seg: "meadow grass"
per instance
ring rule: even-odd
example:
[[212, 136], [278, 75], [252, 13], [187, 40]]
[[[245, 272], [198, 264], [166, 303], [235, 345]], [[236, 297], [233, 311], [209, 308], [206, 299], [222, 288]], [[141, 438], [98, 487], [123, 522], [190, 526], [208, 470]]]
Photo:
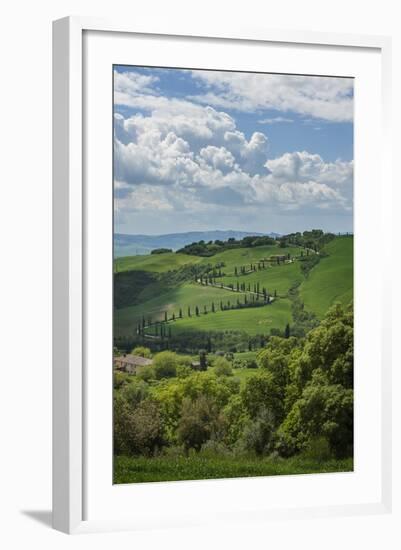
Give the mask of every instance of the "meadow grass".
[[305, 304], [306, 309], [313, 312], [320, 317], [323, 317], [331, 305], [336, 301], [346, 304], [352, 300], [353, 294], [353, 236], [345, 236], [343, 237], [338, 237], [326, 245], [323, 250], [330, 255], [321, 258], [320, 262], [312, 269], [307, 277], [300, 287], [300, 295]]
[[289, 299], [279, 299], [270, 305], [258, 307], [223, 311], [217, 311], [206, 315], [194, 316], [181, 319], [169, 324], [174, 335], [176, 332], [196, 331], [241, 330], [246, 332], [250, 335], [265, 334], [270, 333], [270, 328], [275, 328], [284, 329], [287, 323], [291, 322], [291, 305]]
[[237, 248], [226, 250], [216, 254], [211, 257], [203, 258], [202, 261], [203, 264], [216, 264], [222, 262], [226, 265], [221, 269], [228, 274], [234, 274], [235, 267], [239, 268], [242, 266], [248, 266], [263, 259], [267, 259], [272, 255], [287, 255], [288, 253], [292, 256], [299, 256], [301, 252], [302, 248], [298, 247], [279, 248], [277, 245], [268, 245], [251, 248]]
[[170, 253], [165, 253], [163, 254], [154, 254], [131, 256], [116, 258], [114, 261], [114, 269], [119, 272], [136, 270], [160, 273], [175, 270], [185, 265], [189, 265], [199, 263], [203, 260], [201, 257], [184, 254]]
[[218, 279], [218, 282], [222, 281], [226, 285], [233, 284], [236, 289], [237, 281], [246, 285], [250, 284], [251, 291], [253, 291], [254, 284], [260, 283], [260, 293], [264, 287], [266, 288], [268, 293], [271, 294], [276, 290], [279, 295], [286, 295], [289, 289], [297, 283], [301, 283], [303, 279], [299, 261], [295, 261], [294, 263], [288, 264], [274, 265], [263, 270], [237, 277], [233, 276], [226, 276]]
[[137, 323], [141, 321], [143, 314], [146, 318], [151, 317], [153, 321], [164, 320], [164, 313], [166, 310], [170, 318], [174, 312], [177, 318], [179, 314], [179, 309], [181, 306], [184, 317], [188, 316], [188, 307], [191, 307], [191, 313], [195, 318], [195, 308], [197, 305], [203, 314], [205, 304], [209, 312], [213, 301], [217, 310], [221, 300], [225, 304], [229, 301], [234, 304], [238, 296], [243, 302], [244, 298], [244, 294], [238, 294], [229, 290], [222, 289], [210, 286], [205, 286], [195, 283], [184, 283], [173, 288], [171, 286], [160, 293], [160, 283], [156, 283], [154, 287], [150, 286], [146, 293], [141, 294], [142, 300], [140, 304], [115, 310], [114, 315], [115, 331], [117, 336], [131, 335], [136, 328]]
[[187, 457], [180, 456], [176, 457], [163, 456], [154, 458], [117, 456], [114, 457], [114, 484], [170, 481], [231, 478], [322, 473], [345, 472], [353, 471], [353, 458], [338, 460], [334, 459], [320, 460], [297, 456], [289, 459], [266, 457], [268, 458], [253, 458], [233, 456], [206, 456], [201, 453], [191, 455]]

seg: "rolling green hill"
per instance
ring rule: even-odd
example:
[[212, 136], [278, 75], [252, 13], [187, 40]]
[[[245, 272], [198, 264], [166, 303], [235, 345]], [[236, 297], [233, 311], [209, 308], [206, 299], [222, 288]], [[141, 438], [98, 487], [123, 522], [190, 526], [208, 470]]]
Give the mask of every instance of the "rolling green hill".
[[[155, 296], [151, 296], [146, 300], [137, 305], [115, 310], [115, 326], [116, 334], [122, 336], [126, 336], [130, 334], [135, 330], [137, 323], [141, 321], [143, 314], [146, 318], [151, 317], [153, 321], [160, 321], [164, 319], [164, 313], [167, 312], [169, 317], [174, 313], [178, 318], [180, 306], [182, 308], [184, 317], [187, 317], [189, 306], [193, 316], [197, 305], [203, 313], [205, 305], [209, 312], [214, 301], [217, 310], [221, 300], [225, 305], [228, 301], [235, 302], [237, 295], [231, 291], [192, 283], [185, 283], [180, 285], [166, 289]], [[151, 287], [147, 294], [150, 295], [156, 292], [155, 287]]]
[[185, 254], [171, 253], [167, 253], [163, 254], [158, 254], [142, 255], [122, 257], [114, 260], [114, 271], [120, 273], [126, 271], [148, 271], [158, 273], [174, 270], [185, 265], [200, 263], [202, 258]]
[[[114, 318], [115, 336], [120, 337], [134, 336], [138, 323], [164, 321], [166, 312], [169, 320], [175, 315], [175, 321], [169, 321], [168, 325], [173, 334], [198, 331], [242, 330], [251, 335], [270, 333], [270, 328], [283, 330], [287, 323], [292, 324], [290, 289], [298, 286], [301, 300], [305, 303], [305, 309], [321, 317], [335, 301], [350, 302], [353, 292], [353, 237], [337, 237], [324, 247], [319, 261], [306, 273], [301, 257], [305, 260], [306, 252], [300, 247], [263, 246], [250, 248], [233, 248], [209, 257], [203, 257], [173, 253], [119, 258], [115, 260], [115, 277], [119, 277], [115, 289], [115, 311]], [[253, 293], [258, 283], [260, 294], [265, 287], [270, 295], [277, 291], [277, 299], [270, 305], [237, 309], [227, 309], [238, 303], [243, 305], [245, 300], [249, 304], [258, 297]], [[225, 275], [215, 278], [208, 286], [197, 283], [189, 266], [202, 270], [217, 267]], [[250, 266], [277, 254], [290, 255], [291, 262], [277, 264], [266, 261], [265, 268], [250, 272]], [[236, 292], [237, 283], [245, 285], [245, 292]], [[241, 266], [246, 268], [247, 274], [241, 274]], [[199, 308], [199, 316], [195, 315], [195, 307]], [[226, 287], [233, 285], [234, 291], [220, 286]], [[182, 318], [178, 317], [181, 308]], [[259, 299], [264, 300], [261, 293]]]
[[300, 290], [301, 299], [304, 301], [306, 309], [310, 310], [320, 317], [324, 315], [329, 307], [337, 301], [347, 304], [353, 297], [353, 236], [344, 236], [338, 237], [325, 246], [323, 250], [328, 256], [322, 257], [319, 263], [310, 272], [308, 276], [301, 285]]
[[275, 265], [267, 267], [266, 269], [238, 277], [232, 276], [222, 277], [221, 279], [224, 285], [232, 284], [235, 286], [238, 281], [247, 285], [249, 284], [252, 289], [255, 284], [259, 283], [260, 287], [264, 286], [270, 294], [273, 294], [276, 289], [278, 295], [286, 295], [290, 287], [294, 285], [294, 283], [303, 281], [303, 278], [300, 267], [300, 262], [295, 262], [290, 264]]
[[286, 323], [291, 322], [291, 309], [289, 300], [284, 299], [270, 305], [262, 307], [236, 310], [220, 311], [202, 316], [180, 319], [168, 324], [172, 326], [173, 334], [191, 331], [209, 331], [232, 330], [246, 331], [249, 335], [268, 334], [271, 328], [275, 328], [284, 329]]

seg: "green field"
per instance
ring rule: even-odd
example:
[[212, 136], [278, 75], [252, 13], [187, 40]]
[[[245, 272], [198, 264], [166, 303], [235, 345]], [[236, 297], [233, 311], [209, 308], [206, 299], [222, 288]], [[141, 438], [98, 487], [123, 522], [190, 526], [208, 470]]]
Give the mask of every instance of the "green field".
[[302, 249], [298, 247], [290, 247], [283, 249], [273, 245], [267, 245], [251, 248], [235, 248], [221, 252], [211, 257], [203, 258], [201, 263], [206, 263], [215, 264], [223, 262], [225, 265], [223, 269], [227, 275], [234, 274], [234, 270], [235, 266], [248, 265], [268, 258], [272, 255], [282, 254], [285, 255], [289, 254], [292, 256], [296, 256], [300, 255]]
[[353, 236], [338, 237], [325, 246], [323, 250], [329, 255], [327, 257], [323, 257], [317, 266], [313, 268], [305, 281], [301, 284], [300, 291], [301, 297], [304, 302], [307, 309], [315, 313], [320, 317], [324, 315], [329, 307], [336, 301], [346, 304], [352, 300], [353, 296]]
[[236, 287], [237, 281], [240, 283], [250, 284], [252, 291], [253, 285], [259, 283], [260, 288], [265, 287], [270, 294], [273, 294], [276, 290], [279, 296], [286, 295], [290, 287], [298, 282], [302, 282], [303, 278], [300, 267], [300, 261], [294, 261], [294, 263], [278, 265], [274, 265], [263, 270], [237, 277], [233, 276], [222, 277], [221, 280], [224, 285], [232, 284]]
[[156, 457], [152, 458], [142, 457], [135, 458], [123, 456], [114, 456], [114, 483], [123, 483], [212, 479], [240, 477], [254, 477], [261, 476], [340, 472], [353, 471], [353, 459], [337, 460], [333, 459], [322, 461], [299, 456], [288, 459], [272, 458], [253, 458], [214, 456], [207, 456], [200, 454], [187, 457]]
[[[156, 282], [157, 287], [153, 286], [140, 296], [145, 300], [141, 304], [115, 310], [115, 329], [117, 334], [122, 336], [130, 334], [135, 328], [137, 323], [141, 320], [143, 315], [152, 317], [153, 321], [164, 319], [164, 311], [168, 312], [169, 318], [174, 313], [178, 318], [180, 306], [182, 308], [184, 317], [187, 317], [189, 306], [194, 317], [195, 311], [197, 305], [203, 313], [205, 305], [210, 312], [212, 301], [218, 309], [221, 301], [234, 303], [238, 294], [231, 291], [209, 286], [204, 286], [194, 283], [185, 283], [173, 288], [169, 288], [162, 292], [159, 285]], [[155, 297], [146, 298], [153, 295]]]
[[114, 262], [114, 268], [115, 272], [133, 271], [148, 271], [158, 273], [174, 270], [185, 265], [200, 263], [202, 258], [185, 254], [171, 253], [167, 253], [163, 254], [156, 254], [132, 256], [117, 258]]
[[285, 325], [291, 321], [291, 309], [289, 300], [280, 299], [277, 302], [267, 306], [218, 312], [194, 317], [181, 319], [171, 322], [173, 335], [178, 332], [195, 331], [243, 330], [252, 335], [269, 333], [271, 328], [275, 328], [284, 329]]
[[[349, 302], [353, 295], [353, 237], [337, 237], [324, 247], [320, 262], [315, 265], [306, 276], [302, 271], [301, 248], [269, 246], [230, 249], [210, 257], [201, 257], [172, 253], [117, 258], [114, 268], [121, 280], [120, 294], [114, 316], [115, 336], [120, 337], [132, 336], [143, 318], [151, 319], [152, 323], [164, 320], [166, 311], [169, 319], [174, 315], [177, 320], [168, 323], [173, 334], [197, 331], [242, 330], [250, 335], [269, 334], [271, 328], [283, 330], [287, 323], [292, 323], [291, 304], [288, 294], [289, 289], [299, 286], [300, 296], [305, 305], [305, 309], [321, 317], [335, 301]], [[205, 286], [189, 280], [174, 283], [166, 278], [171, 273], [190, 265], [220, 267], [225, 276], [216, 278], [216, 286]], [[236, 305], [238, 299], [243, 304], [245, 296], [250, 303], [253, 297], [252, 293], [257, 283], [261, 292], [264, 287], [271, 296], [277, 291], [278, 299], [268, 306], [220, 311], [220, 302], [224, 307]], [[292, 263], [266, 264], [266, 268], [248, 274], [235, 276], [235, 267], [240, 274], [241, 265], [246, 267], [277, 254], [291, 255]], [[237, 282], [250, 287], [250, 292], [236, 292], [220, 287], [221, 282], [224, 286], [232, 285], [237, 289]], [[201, 313], [195, 317], [196, 305]], [[178, 320], [180, 308], [183, 318]], [[192, 313], [188, 317], [188, 307]], [[211, 313], [213, 303], [215, 312]]]

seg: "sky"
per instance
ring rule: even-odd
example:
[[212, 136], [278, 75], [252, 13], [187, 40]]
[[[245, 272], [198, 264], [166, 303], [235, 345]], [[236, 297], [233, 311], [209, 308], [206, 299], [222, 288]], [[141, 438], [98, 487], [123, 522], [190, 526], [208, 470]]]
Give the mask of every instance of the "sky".
[[123, 66], [114, 66], [114, 213], [115, 231], [119, 233], [154, 235], [189, 231], [228, 230], [287, 233], [317, 228], [327, 231], [344, 232], [353, 230], [353, 79], [348, 78]]

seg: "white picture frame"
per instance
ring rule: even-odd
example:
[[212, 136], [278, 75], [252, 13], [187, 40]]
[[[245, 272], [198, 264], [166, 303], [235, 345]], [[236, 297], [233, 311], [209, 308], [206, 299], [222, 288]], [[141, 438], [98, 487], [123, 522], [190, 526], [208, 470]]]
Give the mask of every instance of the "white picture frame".
[[[134, 515], [120, 519], [101, 516], [95, 519], [87, 519], [85, 511], [87, 504], [86, 489], [88, 466], [85, 460], [88, 431], [86, 393], [87, 375], [86, 370], [87, 334], [85, 320], [86, 269], [88, 260], [87, 222], [85, 215], [84, 160], [87, 153], [84, 143], [84, 80], [83, 61], [85, 53], [84, 33], [118, 33], [118, 36], [177, 37], [188, 42], [221, 40], [261, 44], [273, 43], [304, 47], [324, 46], [350, 52], [360, 49], [374, 51], [380, 56], [381, 70], [381, 114], [379, 122], [381, 130], [380, 180], [382, 187], [390, 191], [383, 198], [379, 215], [384, 230], [389, 228], [385, 212], [391, 208], [391, 170], [389, 154], [390, 102], [390, 65], [391, 43], [388, 37], [342, 35], [308, 32], [294, 32], [258, 29], [196, 29], [180, 28], [180, 24], [150, 29], [127, 22], [117, 22], [78, 17], [69, 17], [54, 22], [53, 41], [53, 309], [53, 528], [69, 533], [114, 529], [137, 529], [146, 523], [146, 516], [139, 519]], [[380, 384], [376, 390], [381, 396], [380, 464], [381, 478], [380, 498], [365, 502], [337, 502], [323, 506], [313, 506], [301, 503], [290, 509], [282, 506], [266, 511], [260, 508], [259, 521], [273, 517], [312, 517], [317, 514], [342, 515], [389, 512], [391, 508], [391, 372], [389, 314], [391, 297], [387, 292], [381, 306], [385, 313], [381, 329], [381, 363], [375, 366], [379, 371]], [[160, 525], [191, 524], [195, 519], [180, 517], [177, 511], [177, 517], [171, 516], [160, 520]], [[165, 498], [169, 498], [170, 490], [167, 484], [150, 486], [145, 484], [141, 491], [163, 492]], [[187, 482], [183, 482], [180, 489], [173, 498], [190, 497], [190, 492], [184, 493]], [[208, 489], [217, 486], [217, 482], [208, 482]], [[389, 283], [382, 278], [382, 286]], [[225, 490], [220, 482], [219, 490]]]

